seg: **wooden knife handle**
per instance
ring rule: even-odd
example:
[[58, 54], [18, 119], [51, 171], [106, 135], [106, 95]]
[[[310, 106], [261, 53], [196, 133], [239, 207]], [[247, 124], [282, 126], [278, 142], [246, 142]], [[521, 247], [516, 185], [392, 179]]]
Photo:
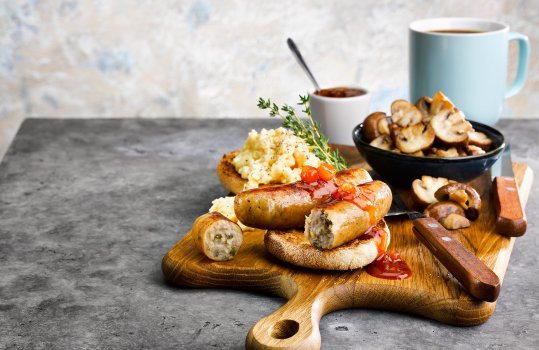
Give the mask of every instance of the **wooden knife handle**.
[[439, 222], [432, 218], [427, 217], [414, 220], [414, 233], [417, 237], [461, 284], [467, 292], [479, 300], [493, 302], [497, 299], [500, 291], [501, 284], [498, 276], [479, 259], [447, 231]]
[[323, 313], [324, 304], [323, 299], [315, 290], [308, 288], [302, 288], [300, 286], [294, 296], [284, 305], [273, 313], [259, 320], [250, 330], [246, 339], [246, 349], [298, 349], [313, 350], [320, 349], [321, 343], [321, 337], [319, 327], [319, 323]]
[[521, 204], [517, 185], [514, 177], [502, 176], [498, 176], [493, 181], [493, 185], [497, 218], [496, 221], [496, 232], [506, 236], [515, 237], [522, 236], [525, 232], [527, 228], [527, 221]]

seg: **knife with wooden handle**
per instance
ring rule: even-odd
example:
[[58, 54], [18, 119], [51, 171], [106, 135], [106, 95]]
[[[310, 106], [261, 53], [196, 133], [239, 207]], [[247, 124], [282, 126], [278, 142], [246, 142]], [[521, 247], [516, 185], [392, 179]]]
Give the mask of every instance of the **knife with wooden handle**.
[[460, 283], [467, 292], [479, 300], [484, 301], [492, 302], [496, 300], [499, 294], [501, 287], [501, 283], [497, 275], [487, 266], [461, 243], [455, 239], [453, 234], [448, 231], [436, 220], [416, 211], [409, 210], [393, 187], [388, 182], [393, 194], [393, 204], [388, 216], [406, 214], [412, 220], [414, 227], [413, 231], [415, 235], [447, 269]]
[[493, 182], [493, 188], [496, 211], [496, 232], [506, 236], [513, 237], [523, 236], [527, 228], [527, 222], [524, 211], [521, 204], [518, 188], [513, 172], [510, 151], [510, 145], [507, 144], [499, 160], [492, 166], [491, 171]]

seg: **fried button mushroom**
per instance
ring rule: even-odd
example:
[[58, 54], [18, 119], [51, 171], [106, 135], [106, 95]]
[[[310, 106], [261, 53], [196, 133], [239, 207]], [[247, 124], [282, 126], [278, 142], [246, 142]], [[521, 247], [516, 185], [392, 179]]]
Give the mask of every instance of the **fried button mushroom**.
[[388, 135], [382, 135], [374, 139], [371, 143], [370, 141], [370, 145], [381, 149], [388, 150], [392, 150], [394, 146], [394, 144], [392, 138]]
[[452, 201], [460, 205], [464, 209], [466, 217], [472, 221], [478, 218], [481, 207], [481, 198], [475, 189], [468, 185], [461, 183], [451, 183], [439, 188], [434, 195], [438, 201]]
[[470, 222], [465, 216], [454, 213], [453, 213], [451, 214], [450, 214], [446, 217], [440, 220], [440, 222], [446, 229], [451, 230], [459, 229], [464, 228], [470, 227]]
[[431, 121], [432, 115], [430, 112], [432, 100], [430, 97], [426, 96], [422, 96], [416, 101], [415, 105], [422, 115], [422, 121], [426, 123]]
[[437, 190], [442, 187], [450, 183], [447, 178], [438, 178], [424, 175], [421, 179], [417, 179], [412, 182], [412, 198], [417, 207], [422, 209], [433, 203], [438, 201], [434, 195]]
[[442, 201], [436, 202], [431, 204], [425, 209], [423, 213], [427, 216], [439, 221], [445, 218], [451, 214], [457, 214], [463, 216], [465, 215], [463, 208], [453, 202], [449, 201]]
[[472, 145], [467, 145], [466, 149], [467, 153], [467, 155], [479, 155], [487, 153], [485, 151], [485, 150], [478, 146]]
[[438, 91], [439, 92], [436, 92], [432, 99], [430, 107], [430, 113], [431, 115], [435, 115], [445, 110], [452, 111], [456, 108], [455, 106], [442, 92]]
[[489, 151], [490, 147], [491, 147], [492, 141], [491, 139], [487, 137], [487, 135], [481, 132], [475, 131], [469, 131], [468, 134], [468, 145], [471, 145], [479, 147], [485, 151]]
[[470, 226], [470, 221], [464, 216], [465, 214], [463, 208], [453, 202], [449, 201], [442, 201], [431, 204], [424, 210], [424, 214], [429, 217], [433, 218], [442, 224], [446, 229], [451, 230], [463, 228]]
[[430, 124], [419, 123], [415, 125], [402, 128], [396, 128], [392, 130], [394, 135], [396, 147], [404, 153], [414, 153], [429, 148], [433, 144], [435, 137], [435, 133]]
[[374, 112], [368, 116], [365, 120], [363, 124], [363, 128], [362, 130], [363, 136], [366, 142], [371, 142], [375, 139], [384, 134], [389, 134], [389, 129], [387, 121], [387, 115], [382, 112]]
[[458, 111], [453, 112], [448, 110], [444, 110], [435, 115], [430, 122], [438, 139], [448, 146], [455, 146], [465, 144], [468, 139], [468, 132], [473, 129], [470, 123], [466, 121], [462, 112]]
[[380, 119], [378, 122], [378, 129], [380, 133], [384, 135], [388, 135], [390, 134], [389, 125], [387, 117], [386, 118]]
[[391, 106], [391, 121], [401, 127], [406, 127], [416, 125], [422, 121], [422, 114], [414, 105], [407, 101], [401, 99], [393, 102]]
[[441, 157], [450, 158], [459, 157], [460, 155], [458, 151], [455, 147], [450, 147], [452, 148], [444, 149], [436, 149], [435, 153], [434, 154], [435, 157]]

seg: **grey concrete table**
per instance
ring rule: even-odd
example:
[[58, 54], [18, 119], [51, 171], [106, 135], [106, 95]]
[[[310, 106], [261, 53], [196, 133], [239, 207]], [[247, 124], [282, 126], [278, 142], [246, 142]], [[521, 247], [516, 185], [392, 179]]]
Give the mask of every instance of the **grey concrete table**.
[[[212, 199], [226, 194], [214, 174], [215, 165], [223, 153], [239, 148], [249, 129], [277, 126], [277, 120], [26, 120], [0, 166], [0, 348], [24, 348], [187, 349], [243, 349], [246, 333], [256, 321], [278, 308], [284, 301], [275, 297], [232, 290], [194, 290], [171, 287], [164, 282], [160, 268], [161, 257], [188, 231], [194, 219], [209, 208]], [[539, 216], [539, 181], [535, 182], [526, 210], [529, 221], [528, 233], [516, 242], [496, 310], [488, 322], [478, 327], [460, 328], [409, 315], [373, 310], [344, 310], [329, 314], [321, 321], [322, 347], [327, 349], [440, 348], [536, 348], [539, 343], [539, 242], [535, 226]], [[538, 120], [501, 121], [499, 127], [512, 143], [514, 160], [525, 162], [539, 175]]]

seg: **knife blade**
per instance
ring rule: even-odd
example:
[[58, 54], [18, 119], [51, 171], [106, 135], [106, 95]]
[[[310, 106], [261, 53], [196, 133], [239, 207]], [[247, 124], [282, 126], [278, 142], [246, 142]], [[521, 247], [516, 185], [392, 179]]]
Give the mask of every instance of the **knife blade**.
[[512, 165], [510, 149], [510, 145], [507, 144], [501, 156], [496, 163], [492, 166], [491, 171], [493, 182], [494, 201], [496, 210], [496, 232], [509, 237], [518, 237], [523, 235], [527, 228], [527, 221], [521, 203], [519, 195], [518, 186], [515, 180]]
[[415, 235], [447, 269], [460, 283], [467, 292], [479, 300], [492, 302], [496, 300], [499, 294], [501, 286], [501, 282], [496, 274], [478, 258], [463, 245], [448, 231], [436, 220], [416, 211], [410, 210], [405, 204], [395, 189], [388, 183], [393, 195], [393, 200], [392, 207], [387, 216], [407, 214], [414, 226], [413, 231]]

